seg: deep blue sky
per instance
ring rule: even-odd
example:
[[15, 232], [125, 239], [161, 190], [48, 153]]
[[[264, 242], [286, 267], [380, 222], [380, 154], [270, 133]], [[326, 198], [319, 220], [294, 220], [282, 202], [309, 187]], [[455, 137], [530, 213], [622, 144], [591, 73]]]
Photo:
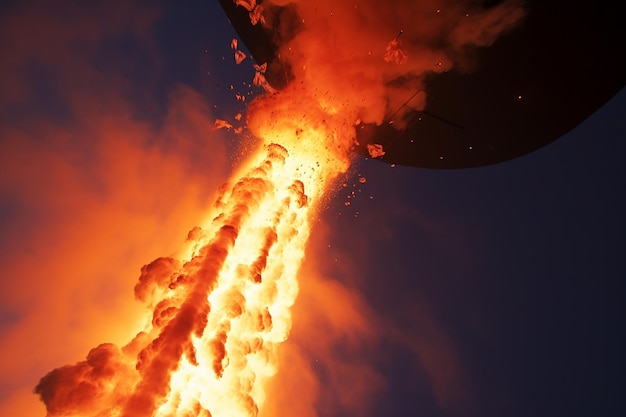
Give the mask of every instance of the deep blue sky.
[[[443, 329], [453, 339], [479, 405], [478, 411], [462, 410], [457, 415], [519, 416], [584, 415], [620, 415], [624, 413], [623, 389], [626, 367], [624, 356], [624, 298], [626, 289], [624, 199], [626, 171], [623, 160], [626, 132], [622, 116], [626, 113], [626, 91], [621, 92], [580, 126], [552, 144], [529, 155], [494, 166], [459, 171], [433, 171], [365, 163], [362, 170], [368, 178], [367, 188], [376, 198], [361, 205], [358, 221], [348, 222], [352, 229], [336, 240], [346, 249], [352, 237], [367, 235], [370, 256], [361, 257], [365, 291], [373, 305], [397, 322], [412, 321], [403, 315], [404, 304], [427, 303]], [[398, 360], [387, 371], [404, 397], [387, 405], [391, 415], [440, 415], [419, 401], [419, 386], [410, 386], [411, 375]], [[426, 408], [425, 414], [410, 411]]]
[[[321, 222], [329, 229], [327, 258], [338, 260], [321, 265], [324, 273], [360, 294], [393, 336], [379, 341], [378, 356], [370, 359], [387, 382], [375, 404], [371, 415], [400, 416], [555, 416], [622, 415], [626, 413], [622, 392], [626, 382], [624, 316], [626, 293], [625, 183], [626, 93], [624, 89], [577, 128], [545, 148], [515, 160], [488, 167], [465, 170], [441, 171], [392, 166], [375, 161], [358, 161], [344, 189], [339, 191], [323, 213]], [[94, 54], [88, 54], [103, 71], [133, 81], [127, 98], [135, 104], [135, 118], [158, 122], [166, 110], [166, 99], [174, 83], [186, 83], [215, 104], [215, 116], [227, 118], [242, 108], [230, 89], [252, 79], [250, 64], [233, 69], [230, 41], [235, 35], [216, 2], [193, 2], [166, 5], [153, 33], [155, 50], [147, 50], [135, 38], [112, 37]], [[36, 78], [41, 85], [37, 112], [44, 112], [59, 120], [68, 117], [53, 90], [49, 88], [44, 75]], [[9, 117], [18, 119], [36, 111], [31, 108], [14, 107]], [[450, 392], [443, 407], [434, 392]], [[348, 193], [359, 188], [349, 207], [344, 205]], [[419, 355], [399, 339], [414, 342]], [[342, 415], [340, 407], [334, 411], [320, 416]], [[357, 174], [366, 177], [367, 183], [358, 183]]]

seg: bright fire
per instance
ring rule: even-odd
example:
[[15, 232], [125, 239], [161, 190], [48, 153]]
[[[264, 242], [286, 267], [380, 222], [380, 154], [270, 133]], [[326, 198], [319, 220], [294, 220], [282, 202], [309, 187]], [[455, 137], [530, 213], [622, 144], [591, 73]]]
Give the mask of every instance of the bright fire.
[[[398, 36], [388, 45], [389, 34], [413, 24], [413, 15], [424, 15], [437, 26], [433, 38], [439, 43], [437, 33], [448, 30], [449, 25], [433, 20], [431, 3], [411, 2], [414, 11], [397, 14], [408, 22], [391, 22], [392, 31], [382, 28], [385, 16], [349, 2], [328, 3], [323, 9], [315, 2], [301, 2], [299, 11], [308, 25], [282, 49], [292, 62], [296, 81], [277, 94], [262, 77], [265, 67], [260, 65], [253, 84], [263, 86], [269, 93], [249, 104], [247, 127], [261, 141], [259, 148], [223, 188], [206, 224], [189, 232], [187, 251], [176, 258], [160, 258], [143, 267], [134, 295], [147, 306], [146, 326], [123, 348], [105, 342], [90, 351], [85, 361], [55, 369], [42, 378], [35, 390], [45, 404], [49, 416], [114, 417], [190, 416], [239, 417], [259, 415], [265, 402], [264, 386], [278, 370], [278, 346], [287, 339], [291, 326], [291, 308], [298, 294], [298, 273], [317, 208], [338, 175], [349, 169], [349, 152], [354, 144], [356, 120], [378, 124], [421, 84], [425, 73], [445, 70], [432, 64], [442, 61], [443, 51], [427, 51], [421, 43], [425, 35], [416, 29], [406, 34], [409, 56], [400, 46]], [[455, 23], [453, 35], [466, 32], [476, 35], [475, 22]], [[239, 2], [250, 6], [254, 18], [262, 17], [255, 2]], [[219, 120], [215, 127], [233, 127], [228, 122]], [[343, 15], [340, 25], [328, 18]], [[383, 149], [369, 150], [382, 156]], [[370, 6], [382, 7], [380, 2], [371, 2]], [[475, 35], [482, 43], [486, 37]], [[467, 43], [478, 43], [472, 37]]]
[[307, 118], [312, 112], [302, 110], [274, 117], [258, 115], [271, 108], [274, 113], [280, 108], [274, 101], [283, 97], [268, 98], [263, 106], [251, 106], [250, 111], [263, 121], [249, 124], [265, 141], [259, 150], [222, 191], [210, 216], [212, 220], [203, 228], [195, 228], [189, 234], [189, 247], [182, 259], [160, 258], [145, 266], [135, 290], [135, 296], [149, 308], [148, 326], [121, 350], [109, 343], [93, 348], [84, 362], [54, 370], [42, 379], [36, 390], [46, 404], [49, 415], [80, 416], [256, 416], [264, 401], [263, 383], [277, 372], [277, 348], [287, 337], [291, 326], [290, 309], [298, 293], [297, 273], [302, 261], [316, 206], [338, 173], [348, 169], [345, 147], [337, 147], [337, 131], [330, 120]]

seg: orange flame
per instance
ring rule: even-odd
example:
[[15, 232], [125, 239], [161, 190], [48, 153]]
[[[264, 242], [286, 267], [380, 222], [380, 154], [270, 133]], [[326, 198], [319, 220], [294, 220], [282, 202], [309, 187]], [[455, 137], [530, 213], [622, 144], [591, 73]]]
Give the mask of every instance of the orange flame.
[[[346, 125], [329, 117], [309, 119], [308, 114], [324, 112], [304, 96], [292, 97], [289, 92], [269, 96], [251, 107], [250, 112], [256, 116], [250, 126], [266, 141], [263, 147], [240, 172], [231, 186], [225, 186], [207, 225], [190, 231], [187, 251], [180, 259], [160, 258], [145, 266], [135, 290], [136, 295], [151, 311], [147, 327], [121, 350], [111, 344], [103, 344], [92, 350], [84, 362], [54, 370], [42, 379], [36, 389], [46, 405], [49, 415], [114, 416], [224, 415], [241, 416], [256, 416], [264, 401], [264, 384], [277, 370], [277, 346], [287, 338], [291, 327], [290, 309], [298, 293], [297, 273], [302, 261], [316, 205], [337, 174], [348, 169], [347, 146], [338, 146], [338, 128]], [[293, 108], [279, 103], [305, 104], [310, 111], [293, 114]], [[276, 117], [264, 114], [270, 108]]]

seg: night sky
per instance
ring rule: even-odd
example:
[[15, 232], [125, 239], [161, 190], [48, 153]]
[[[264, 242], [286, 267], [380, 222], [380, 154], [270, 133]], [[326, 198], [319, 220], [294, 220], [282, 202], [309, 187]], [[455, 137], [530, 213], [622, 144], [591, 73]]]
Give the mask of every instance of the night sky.
[[[321, 384], [316, 406], [319, 416], [552, 416], [625, 415], [622, 392], [626, 382], [624, 315], [626, 290], [625, 187], [626, 90], [622, 91], [578, 127], [549, 146], [517, 159], [479, 169], [441, 171], [394, 166], [371, 160], [358, 160], [326, 203], [313, 233], [302, 280], [312, 270], [351, 295], [345, 316], [360, 315], [358, 331], [342, 324], [334, 341], [317, 351], [307, 328], [317, 322], [297, 312], [309, 307], [307, 295], [294, 313], [293, 342], [306, 352]], [[68, 1], [64, 7], [43, 2], [9, 2], [0, 7], [0, 54], [5, 62], [0, 71], [0, 261], [4, 269], [0, 287], [0, 415], [43, 416], [45, 411], [31, 391], [39, 379], [52, 368], [82, 360], [90, 348], [106, 340], [124, 344], [136, 329], [115, 330], [138, 310], [131, 293], [142, 265], [175, 250], [212, 202], [214, 194], [238, 160], [242, 137], [213, 127], [214, 118], [232, 119], [258, 91], [248, 87], [254, 73], [251, 59], [235, 67], [229, 42], [236, 36], [216, 1], [194, 1], [162, 4], [111, 2], [87, 7]], [[343, 306], [331, 306], [332, 313], [342, 322]], [[343, 372], [327, 368], [337, 362], [345, 365]], [[235, 98], [236, 92], [246, 96], [246, 103]]]

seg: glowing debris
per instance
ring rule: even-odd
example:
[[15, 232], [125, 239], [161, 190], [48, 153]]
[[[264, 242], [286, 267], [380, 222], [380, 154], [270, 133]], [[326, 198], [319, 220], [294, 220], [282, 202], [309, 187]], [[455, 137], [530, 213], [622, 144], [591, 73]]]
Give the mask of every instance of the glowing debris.
[[383, 150], [383, 146], [379, 144], [367, 144], [367, 146], [368, 154], [373, 158], [381, 157], [381, 156], [385, 155], [385, 151]]
[[267, 62], [264, 63], [260, 65], [254, 64], [253, 67], [256, 71], [264, 74], [266, 72], [267, 68]]
[[232, 124], [231, 124], [224, 120], [220, 119], [216, 119], [214, 123], [215, 130], [216, 129], [221, 129], [225, 128], [229, 130], [233, 127]]
[[277, 91], [269, 84], [269, 83], [261, 72], [256, 72], [254, 77], [253, 82], [254, 85], [262, 87], [265, 91], [269, 93], [273, 93]]
[[241, 6], [245, 8], [249, 12], [253, 10], [256, 6], [257, 5], [256, 0], [235, 0], [235, 4], [238, 6]]
[[263, 10], [263, 6], [259, 5], [257, 5], [249, 14], [252, 25], [255, 25], [259, 23], [265, 24], [265, 20], [262, 14]]
[[234, 56], [236, 64], [238, 65], [245, 60], [246, 56], [246, 55], [243, 51], [237, 50], [236, 49]]

